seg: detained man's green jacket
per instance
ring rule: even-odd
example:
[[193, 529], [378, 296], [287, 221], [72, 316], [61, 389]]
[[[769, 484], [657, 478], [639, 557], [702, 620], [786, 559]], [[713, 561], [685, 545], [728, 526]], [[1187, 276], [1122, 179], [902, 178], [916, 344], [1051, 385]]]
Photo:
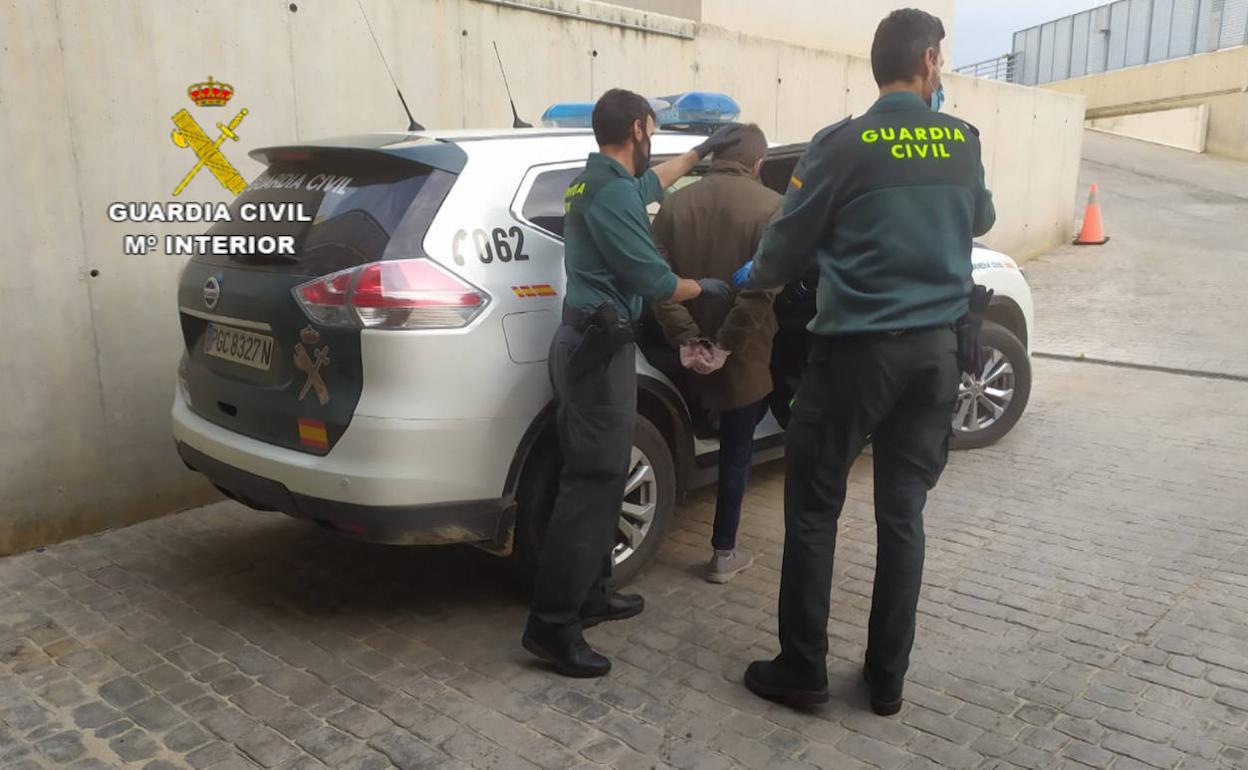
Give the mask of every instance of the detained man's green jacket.
[[[706, 177], [669, 195], [652, 224], [655, 240], [677, 274], [693, 278], [713, 278], [727, 281], [752, 256], [768, 223], [779, 213], [783, 197], [763, 185], [744, 164], [716, 159]], [[755, 404], [771, 393], [773, 386], [770, 368], [773, 338], [778, 328], [773, 306], [774, 292], [744, 289], [729, 304], [716, 299], [699, 298], [686, 303], [667, 301], [652, 305], [667, 340], [675, 347], [695, 338], [708, 338], [731, 353], [722, 369], [710, 375], [690, 374], [686, 381], [703, 408], [720, 412]]]

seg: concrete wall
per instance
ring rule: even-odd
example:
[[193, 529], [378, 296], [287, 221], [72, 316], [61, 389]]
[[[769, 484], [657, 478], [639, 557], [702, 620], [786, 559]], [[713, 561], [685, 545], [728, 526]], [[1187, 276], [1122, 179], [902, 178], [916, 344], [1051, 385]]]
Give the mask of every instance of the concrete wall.
[[1209, 110], [1207, 105], [1202, 104], [1198, 106], [1093, 119], [1086, 122], [1090, 129], [1198, 153], [1205, 151], [1207, 141]]
[[[192, 163], [190, 152], [170, 142], [171, 115], [189, 104], [185, 88], [209, 75], [234, 84], [237, 96], [221, 114], [192, 107], [199, 121], [227, 120], [242, 106], [251, 112], [223, 150], [249, 180], [261, 169], [244, 154], [254, 146], [407, 125], [354, 2], [301, 2], [293, 13], [287, 1], [54, 0], [0, 3], [0, 168], [5, 172], [0, 201], [6, 224], [0, 231], [0, 330], [0, 392], [8, 405], [0, 422], [0, 553], [185, 508], [213, 496], [201, 479], [183, 469], [173, 452], [168, 419], [180, 342], [173, 296], [181, 261], [164, 255], [126, 256], [121, 246], [124, 233], [202, 232], [203, 226], [133, 226], [109, 223], [105, 207], [112, 201], [164, 201]], [[726, 90], [778, 141], [806, 140], [823, 125], [870, 106], [875, 94], [868, 61], [674, 20], [653, 19], [580, 0], [540, 0], [558, 11], [598, 20], [561, 17], [478, 0], [364, 0], [373, 25], [418, 119], [432, 127], [509, 126], [511, 118], [491, 44], [498, 41], [521, 113], [533, 121], [555, 100], [588, 99], [615, 84], [653, 95], [695, 88]], [[1081, 136], [1082, 100], [1052, 92], [949, 76], [950, 108], [982, 128], [989, 178], [997, 194], [1000, 221], [988, 242], [1023, 258], [1070, 236]], [[179, 200], [224, 200], [226, 192], [203, 173]], [[648, 33], [624, 27], [652, 25]]]
[[1240, 159], [1248, 159], [1248, 46], [1231, 49], [1049, 84], [1044, 88], [1063, 93], [1084, 95], [1087, 100], [1088, 119], [1096, 119], [1205, 104], [1209, 109], [1207, 152]]
[[[763, 37], [780, 40], [801, 46], [842, 52], [864, 57], [868, 56], [878, 22], [891, 11], [902, 7], [916, 7], [936, 15], [943, 20], [947, 35], [943, 51], [948, 62], [953, 62], [953, 25], [955, 0], [873, 0], [869, 2], [854, 2], [850, 0], [781, 0], [763, 4], [757, 0], [703, 0], [702, 22]], [[767, 9], [760, 13], [760, 7]]]
[[867, 3], [848, 0], [785, 0], [764, 4], [757, 0], [618, 0], [618, 5], [704, 22], [729, 30], [786, 42], [801, 46], [865, 56], [869, 53], [876, 25], [891, 10], [904, 7], [917, 7], [939, 16], [946, 25], [946, 59], [952, 62], [952, 41], [955, 0], [879, 0]]
[[695, 21], [701, 21], [703, 0], [620, 0], [614, 4], [645, 11], [654, 12]]

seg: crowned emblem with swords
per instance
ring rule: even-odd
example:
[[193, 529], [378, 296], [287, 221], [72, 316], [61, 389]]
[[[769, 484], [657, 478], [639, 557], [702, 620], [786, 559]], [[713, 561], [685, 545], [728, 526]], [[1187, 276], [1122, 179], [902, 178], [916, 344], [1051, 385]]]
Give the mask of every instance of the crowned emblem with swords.
[[[330, 363], [329, 346], [316, 347], [320, 334], [310, 326], [301, 331], [300, 336], [303, 341], [294, 346], [293, 362], [297, 369], [308, 375], [298, 395], [298, 400], [302, 401], [310, 390], [314, 390], [321, 405], [327, 404], [330, 399], [330, 394], [321, 374], [321, 369]], [[315, 352], [310, 356], [304, 342]]]
[[[235, 131], [249, 111], [243, 108], [228, 125], [219, 122], [215, 125], [221, 132], [215, 141], [211, 140], [187, 110], [183, 108], [171, 117], [176, 127], [172, 132], [172, 141], [179, 147], [191, 147], [198, 160], [173, 191], [173, 196], [178, 196], [205, 165], [222, 185], [236, 195], [246, 188], [247, 182], [219, 149], [227, 138], [237, 142], [239, 138]], [[189, 97], [199, 106], [212, 107], [223, 107], [233, 95], [233, 86], [215, 81], [210, 77], [207, 82], [194, 84], [188, 90]]]

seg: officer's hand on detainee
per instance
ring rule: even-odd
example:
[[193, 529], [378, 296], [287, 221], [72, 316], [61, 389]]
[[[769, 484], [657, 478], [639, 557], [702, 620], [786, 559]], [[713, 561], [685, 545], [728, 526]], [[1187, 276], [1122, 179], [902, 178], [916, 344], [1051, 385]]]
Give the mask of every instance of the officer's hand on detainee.
[[739, 143], [741, 139], [736, 134], [741, 124], [730, 124], [719, 129], [710, 136], [706, 141], [694, 148], [700, 159], [704, 159], [707, 155], [724, 150]]
[[713, 298], [721, 300], [728, 301], [732, 299], [734, 295], [734, 289], [726, 282], [718, 279], [708, 278], [704, 278], [696, 281], [701, 290], [701, 297]]

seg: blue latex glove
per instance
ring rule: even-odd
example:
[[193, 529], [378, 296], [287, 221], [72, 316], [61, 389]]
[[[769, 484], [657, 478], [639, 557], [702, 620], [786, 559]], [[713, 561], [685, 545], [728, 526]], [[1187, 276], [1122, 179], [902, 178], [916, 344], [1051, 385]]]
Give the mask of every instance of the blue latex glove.
[[748, 261], [732, 275], [732, 284], [734, 288], [741, 289], [751, 282], [754, 264], [753, 260]]

